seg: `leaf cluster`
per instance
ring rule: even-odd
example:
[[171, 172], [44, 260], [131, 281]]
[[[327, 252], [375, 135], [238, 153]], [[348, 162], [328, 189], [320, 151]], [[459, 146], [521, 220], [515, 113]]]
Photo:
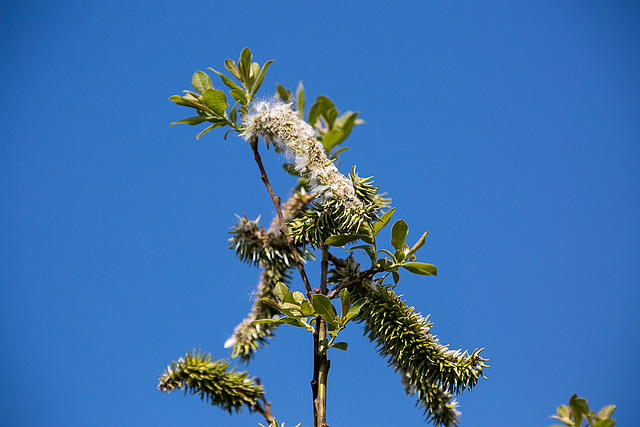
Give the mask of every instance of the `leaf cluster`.
[[391, 234], [391, 244], [394, 250], [378, 249], [377, 240], [378, 233], [388, 225], [395, 211], [394, 207], [385, 213], [369, 228], [364, 227], [356, 234], [333, 235], [325, 240], [325, 244], [331, 246], [343, 246], [358, 241], [363, 243], [346, 249], [350, 251], [361, 249], [367, 254], [371, 262], [370, 271], [387, 273], [376, 281], [381, 285], [385, 278], [391, 274], [396, 285], [400, 279], [399, 269], [402, 268], [414, 274], [433, 276], [437, 276], [437, 269], [434, 265], [415, 261], [415, 253], [425, 245], [428, 232], [424, 233], [413, 246], [409, 247], [406, 242], [409, 230], [408, 226], [404, 220], [397, 220], [392, 227]]
[[327, 331], [330, 338], [320, 343], [320, 353], [324, 354], [329, 348], [335, 348], [346, 351], [348, 346], [346, 342], [335, 342], [339, 332], [346, 328], [347, 324], [358, 316], [361, 309], [366, 303], [366, 298], [360, 298], [352, 303], [349, 291], [345, 288], [340, 292], [341, 310], [339, 315], [329, 298], [322, 294], [312, 294], [308, 298], [299, 291], [291, 292], [285, 284], [280, 283], [275, 286], [275, 294], [277, 301], [263, 297], [262, 301], [278, 311], [282, 315], [269, 319], [254, 320], [253, 324], [266, 324], [275, 325], [286, 324], [307, 329], [311, 333], [315, 332], [314, 327], [317, 318], [321, 317], [327, 324]]
[[262, 83], [266, 73], [273, 60], [269, 60], [262, 66], [258, 63], [252, 61], [252, 52], [246, 47], [241, 53], [237, 63], [230, 59], [226, 59], [224, 64], [226, 69], [236, 81], [224, 74], [210, 67], [208, 68], [218, 75], [223, 83], [229, 90], [229, 94], [235, 102], [227, 112], [229, 105], [225, 91], [214, 89], [210, 76], [202, 71], [196, 71], [192, 78], [192, 86], [196, 92], [185, 90], [186, 94], [182, 96], [178, 95], [171, 96], [169, 99], [179, 105], [195, 109], [198, 115], [180, 120], [171, 124], [182, 124], [197, 125], [207, 121], [213, 123], [198, 134], [197, 138], [215, 128], [227, 126], [239, 133], [243, 131], [242, 122], [238, 123], [238, 118], [248, 114], [250, 105]]
[[[565, 426], [574, 427], [582, 427], [585, 420], [590, 427], [610, 427], [614, 426], [616, 422], [611, 417], [616, 408], [616, 405], [608, 405], [604, 407], [597, 413], [590, 410], [587, 399], [578, 397], [575, 393], [570, 399], [569, 406], [561, 405], [557, 410], [557, 415], [552, 415], [551, 418], [561, 421]], [[551, 427], [564, 427], [556, 425]]]
[[171, 363], [159, 378], [158, 390], [165, 392], [171, 392], [177, 388], [184, 389], [185, 393], [189, 392], [194, 395], [199, 395], [201, 399], [230, 413], [239, 412], [244, 405], [251, 411], [260, 411], [259, 401], [264, 398], [264, 391], [262, 386], [256, 383], [254, 379], [249, 377], [246, 372], [237, 372], [233, 369], [228, 370], [229, 363], [224, 360], [211, 360], [211, 355], [203, 353], [194, 349], [192, 353], [187, 352], [185, 357]]

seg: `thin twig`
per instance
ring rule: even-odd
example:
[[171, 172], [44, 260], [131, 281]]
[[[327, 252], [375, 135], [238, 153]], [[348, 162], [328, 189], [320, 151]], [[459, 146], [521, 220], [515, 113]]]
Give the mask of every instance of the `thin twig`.
[[322, 252], [321, 269], [320, 289], [322, 294], [327, 295], [328, 293], [327, 280], [328, 268], [328, 264], [329, 254], [328, 247], [321, 243], [320, 247]]
[[336, 297], [342, 289], [347, 288], [358, 283], [360, 283], [366, 278], [374, 275], [383, 271], [385, 271], [381, 269], [371, 269], [367, 270], [348, 282], [344, 282], [339, 285], [331, 291], [328, 295], [329, 298], [332, 299]]
[[[253, 409], [264, 417], [268, 424], [271, 424], [275, 417], [272, 415], [270, 402], [267, 401], [264, 394], [260, 397], [263, 402], [264, 406], [257, 401]], [[256, 384], [261, 385], [260, 379], [256, 377]]]
[[290, 250], [292, 254], [308, 295], [311, 296], [313, 291], [300, 258], [299, 254], [295, 246], [292, 242], [289, 236], [289, 231], [281, 209], [281, 201], [280, 197], [276, 196], [271, 185], [265, 170], [260, 156], [258, 150], [258, 137], [253, 137], [249, 142], [254, 155], [254, 158], [261, 172], [261, 178], [267, 189], [271, 198], [281, 224], [281, 228], [280, 228], [286, 239]]

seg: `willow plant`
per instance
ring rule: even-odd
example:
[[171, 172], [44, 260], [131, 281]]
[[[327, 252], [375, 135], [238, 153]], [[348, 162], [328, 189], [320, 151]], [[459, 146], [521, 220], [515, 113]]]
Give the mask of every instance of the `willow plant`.
[[[359, 177], [354, 166], [346, 176], [338, 168], [340, 153], [347, 149], [343, 144], [356, 125], [362, 124], [356, 112], [340, 112], [327, 96], [318, 96], [306, 112], [304, 86], [299, 83], [295, 94], [280, 84], [273, 98], [254, 101], [272, 60], [261, 65], [253, 61], [251, 51], [245, 47], [237, 62], [227, 59], [223, 64], [229, 75], [210, 68], [229, 91], [214, 89], [209, 73], [196, 71], [192, 78], [193, 90], [168, 98], [177, 104], [194, 109], [197, 115], [174, 122], [192, 125], [209, 124], [196, 138], [216, 128], [227, 128], [224, 138], [233, 132], [246, 141], [277, 214], [267, 229], [243, 215], [232, 229], [229, 246], [241, 261], [262, 269], [255, 300], [247, 317], [239, 323], [225, 344], [230, 350], [230, 358], [248, 364], [260, 348], [268, 345], [278, 327], [284, 324], [298, 327], [312, 334], [314, 363], [311, 386], [314, 427], [327, 426], [327, 381], [330, 365], [328, 356], [331, 349], [346, 351], [349, 344], [338, 339], [340, 332], [353, 322], [362, 324], [364, 333], [378, 347], [378, 351], [399, 374], [406, 393], [417, 397], [417, 406], [424, 409], [426, 419], [437, 426], [454, 426], [460, 422], [455, 396], [474, 388], [487, 366], [478, 349], [471, 352], [452, 351], [432, 334], [432, 323], [404, 301], [395, 291], [402, 273], [436, 277], [437, 269], [434, 265], [417, 260], [417, 253], [426, 242], [426, 232], [411, 247], [407, 241], [409, 226], [401, 219], [392, 223], [390, 247], [378, 241], [380, 231], [389, 226], [395, 210], [369, 177]], [[171, 364], [160, 377], [159, 389], [166, 392], [181, 388], [230, 413], [245, 409], [262, 415], [270, 426], [278, 426], [259, 380], [230, 368], [225, 359], [212, 360], [210, 355], [195, 350]], [[285, 203], [275, 194], [259, 153], [259, 142], [262, 138], [266, 147], [286, 156], [285, 171], [297, 177], [297, 183]], [[304, 263], [313, 259], [320, 261], [320, 277], [313, 282], [307, 275]], [[299, 276], [304, 287], [300, 290], [292, 290], [294, 274]]]

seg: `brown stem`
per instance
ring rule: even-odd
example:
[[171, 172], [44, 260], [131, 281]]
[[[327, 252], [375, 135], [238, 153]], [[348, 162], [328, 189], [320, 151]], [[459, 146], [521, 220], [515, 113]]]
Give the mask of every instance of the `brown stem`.
[[369, 269], [359, 275], [354, 279], [353, 279], [348, 282], [344, 282], [339, 285], [328, 294], [328, 298], [332, 299], [336, 297], [342, 289], [347, 288], [358, 283], [362, 282], [362, 280], [366, 278], [374, 275], [385, 270], [373, 269]]
[[[261, 398], [263, 405], [262, 405], [257, 401], [253, 409], [264, 417], [268, 424], [271, 424], [275, 417], [272, 415], [270, 402], [267, 401], [265, 396], [263, 394]], [[259, 378], [256, 378], [256, 382], [259, 386], [261, 384]]]
[[326, 346], [327, 342], [326, 333], [326, 322], [319, 315], [316, 319], [316, 328], [314, 334], [314, 374], [311, 384], [313, 399], [314, 421], [314, 427], [328, 427], [326, 420], [327, 379], [330, 366], [330, 362], [327, 358], [326, 353], [327, 349]]
[[289, 236], [289, 231], [281, 209], [281, 201], [280, 197], [276, 196], [271, 185], [265, 170], [260, 156], [258, 150], [258, 137], [253, 137], [249, 142], [254, 155], [254, 158], [260, 170], [261, 178], [267, 189], [271, 198], [281, 224], [280, 230], [285, 236], [290, 250], [294, 257], [295, 262], [303, 282], [308, 295], [310, 296], [314, 293], [312, 289], [302, 262], [295, 246], [292, 242]]
[[328, 265], [329, 254], [328, 249], [325, 245], [321, 244], [320, 247], [322, 251], [321, 270], [321, 276], [320, 289], [322, 294], [327, 295], [328, 293], [327, 281]]

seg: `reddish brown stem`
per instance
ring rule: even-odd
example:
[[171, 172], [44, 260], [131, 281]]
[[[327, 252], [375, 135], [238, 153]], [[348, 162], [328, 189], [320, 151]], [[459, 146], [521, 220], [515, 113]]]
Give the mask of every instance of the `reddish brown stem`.
[[254, 158], [259, 168], [261, 174], [261, 178], [267, 189], [277, 213], [281, 225], [280, 230], [285, 236], [290, 250], [293, 255], [296, 265], [308, 295], [311, 296], [313, 291], [300, 258], [299, 254], [295, 246], [292, 242], [289, 236], [289, 232], [281, 207], [281, 201], [280, 197], [276, 196], [270, 183], [260, 156], [258, 150], [258, 137], [253, 137], [249, 142], [254, 155]]

